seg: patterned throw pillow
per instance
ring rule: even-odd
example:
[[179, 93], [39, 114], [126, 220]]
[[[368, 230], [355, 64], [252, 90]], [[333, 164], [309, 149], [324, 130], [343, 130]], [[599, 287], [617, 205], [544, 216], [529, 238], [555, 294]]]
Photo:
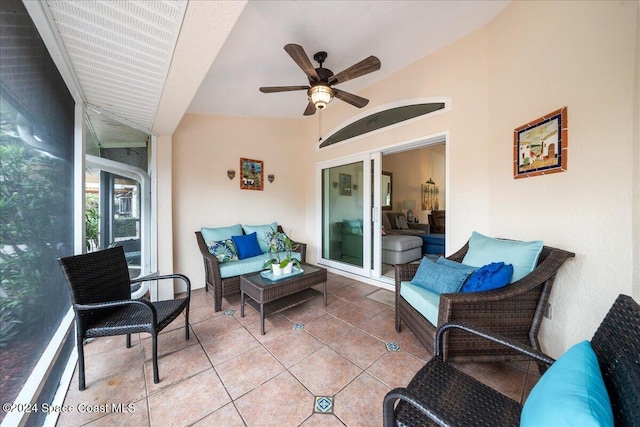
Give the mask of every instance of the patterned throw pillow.
[[238, 256], [237, 251], [232, 239], [227, 239], [220, 241], [208, 241], [206, 242], [209, 252], [217, 258], [219, 263], [221, 263], [238, 260]]

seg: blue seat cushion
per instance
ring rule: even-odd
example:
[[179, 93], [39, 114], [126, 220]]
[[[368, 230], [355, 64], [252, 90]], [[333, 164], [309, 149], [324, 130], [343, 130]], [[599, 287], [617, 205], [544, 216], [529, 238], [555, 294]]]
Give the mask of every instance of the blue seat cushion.
[[[263, 270], [263, 266], [268, 259], [272, 256], [268, 253], [265, 254], [261, 254], [250, 258], [220, 264], [220, 269], [221, 277], [224, 279], [236, 276], [258, 272]], [[300, 262], [300, 253], [292, 252], [292, 258], [298, 259]], [[282, 260], [286, 253], [284, 252], [277, 254]]]
[[421, 287], [405, 281], [401, 282], [400, 295], [416, 310], [433, 325], [436, 326], [438, 321], [439, 305], [440, 294], [432, 292], [422, 287]]

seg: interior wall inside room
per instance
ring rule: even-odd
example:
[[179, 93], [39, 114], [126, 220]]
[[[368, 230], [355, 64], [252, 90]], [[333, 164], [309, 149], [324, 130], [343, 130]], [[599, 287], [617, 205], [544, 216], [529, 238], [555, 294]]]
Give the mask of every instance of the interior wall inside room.
[[404, 200], [416, 200], [416, 208], [412, 209], [415, 217], [421, 223], [428, 223], [428, 216], [430, 210], [422, 209], [422, 185], [431, 178], [438, 187], [439, 193], [438, 197], [439, 209], [444, 210], [446, 205], [446, 178], [445, 174], [446, 152], [444, 143], [382, 156], [382, 170], [393, 173], [393, 212], [405, 212], [403, 205]]

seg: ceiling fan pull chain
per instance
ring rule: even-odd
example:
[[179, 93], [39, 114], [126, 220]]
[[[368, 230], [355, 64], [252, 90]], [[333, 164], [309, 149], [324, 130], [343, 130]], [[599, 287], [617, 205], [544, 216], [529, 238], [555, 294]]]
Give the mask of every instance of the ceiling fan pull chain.
[[322, 141], [322, 110], [319, 110], [319, 142]]

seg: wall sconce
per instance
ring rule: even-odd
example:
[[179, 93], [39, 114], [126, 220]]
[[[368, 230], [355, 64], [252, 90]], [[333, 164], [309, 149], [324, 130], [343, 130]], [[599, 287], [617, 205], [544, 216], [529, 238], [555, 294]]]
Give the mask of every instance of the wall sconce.
[[337, 188], [338, 184], [337, 182], [333, 182], [332, 185], [334, 189]]
[[353, 184], [353, 186], [352, 186], [354, 191], [357, 191], [358, 187], [358, 186], [357, 184]]
[[267, 176], [269, 182], [272, 183], [274, 181], [275, 177], [275, 175], [273, 174], [269, 174], [268, 177]]
[[227, 175], [230, 180], [234, 180], [233, 179], [235, 176], [235, 170], [227, 170]]

